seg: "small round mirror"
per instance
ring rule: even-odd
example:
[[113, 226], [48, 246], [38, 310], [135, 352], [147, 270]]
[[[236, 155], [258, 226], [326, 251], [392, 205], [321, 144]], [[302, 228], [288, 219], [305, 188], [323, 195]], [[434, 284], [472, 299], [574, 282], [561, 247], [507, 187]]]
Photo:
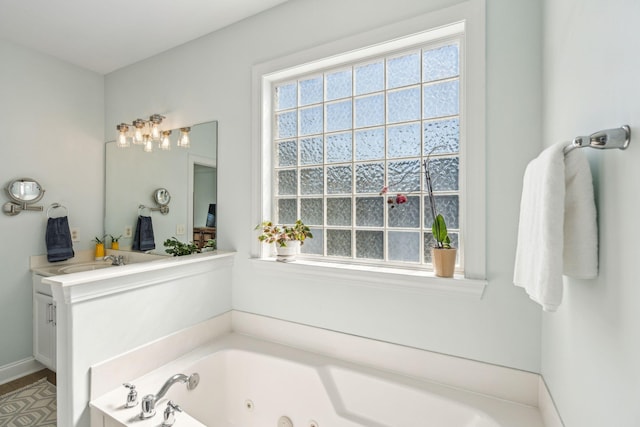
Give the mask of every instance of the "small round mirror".
[[169, 204], [171, 198], [170, 194], [166, 188], [160, 188], [154, 191], [154, 199], [158, 205], [163, 206], [165, 206]]
[[12, 181], [7, 185], [6, 190], [9, 196], [13, 201], [21, 204], [24, 203], [31, 204], [40, 200], [44, 196], [44, 191], [38, 182], [30, 178], [20, 178]]

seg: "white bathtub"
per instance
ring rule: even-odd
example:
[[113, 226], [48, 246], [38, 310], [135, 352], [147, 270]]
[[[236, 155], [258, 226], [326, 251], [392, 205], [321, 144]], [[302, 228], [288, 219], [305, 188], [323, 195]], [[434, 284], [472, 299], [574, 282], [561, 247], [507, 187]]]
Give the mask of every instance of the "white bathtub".
[[189, 375], [196, 372], [200, 375], [200, 383], [195, 390], [188, 391], [184, 384], [175, 384], [157, 406], [158, 414], [153, 419], [145, 421], [135, 420], [140, 407], [123, 409], [126, 392], [122, 389], [112, 391], [91, 403], [92, 409], [113, 419], [103, 425], [158, 426], [162, 421], [162, 413], [169, 399], [180, 405], [185, 412], [177, 415], [176, 427], [188, 426], [229, 427], [285, 427], [281, 417], [287, 416], [295, 427], [429, 427], [542, 427], [538, 409], [370, 368], [272, 343], [234, 334], [229, 335], [210, 345], [201, 348], [134, 381], [140, 396], [158, 391], [166, 379], [177, 373]]

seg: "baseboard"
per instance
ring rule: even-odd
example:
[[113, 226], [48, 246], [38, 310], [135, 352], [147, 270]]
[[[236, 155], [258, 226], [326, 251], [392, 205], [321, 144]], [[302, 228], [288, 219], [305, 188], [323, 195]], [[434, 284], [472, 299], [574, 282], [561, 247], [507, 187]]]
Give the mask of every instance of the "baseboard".
[[36, 361], [34, 357], [23, 359], [0, 367], [0, 384], [4, 384], [38, 371], [45, 369], [45, 366]]
[[560, 416], [547, 386], [542, 377], [540, 377], [538, 389], [538, 405], [545, 427], [565, 427]]

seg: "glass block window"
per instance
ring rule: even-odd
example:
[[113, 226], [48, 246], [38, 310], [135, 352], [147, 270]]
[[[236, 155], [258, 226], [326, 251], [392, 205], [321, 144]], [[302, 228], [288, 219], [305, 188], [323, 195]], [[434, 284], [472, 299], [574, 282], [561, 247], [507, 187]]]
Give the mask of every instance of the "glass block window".
[[[431, 233], [432, 216], [424, 174], [424, 160], [429, 160], [437, 212], [445, 217], [452, 242], [460, 249], [463, 239], [460, 217], [461, 129], [461, 55], [460, 40], [456, 38], [350, 63], [272, 83], [273, 217], [277, 223], [288, 224], [299, 218], [313, 229], [314, 238], [302, 246], [302, 255], [336, 261], [430, 268], [433, 237]], [[394, 203], [398, 194], [406, 195], [406, 203]]]

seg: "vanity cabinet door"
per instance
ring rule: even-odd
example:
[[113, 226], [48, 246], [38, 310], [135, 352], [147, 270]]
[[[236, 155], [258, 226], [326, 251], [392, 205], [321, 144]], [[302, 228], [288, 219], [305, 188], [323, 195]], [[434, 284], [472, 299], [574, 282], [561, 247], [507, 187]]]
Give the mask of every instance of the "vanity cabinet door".
[[53, 371], [56, 371], [56, 307], [51, 296], [39, 293], [34, 293], [34, 358]]

